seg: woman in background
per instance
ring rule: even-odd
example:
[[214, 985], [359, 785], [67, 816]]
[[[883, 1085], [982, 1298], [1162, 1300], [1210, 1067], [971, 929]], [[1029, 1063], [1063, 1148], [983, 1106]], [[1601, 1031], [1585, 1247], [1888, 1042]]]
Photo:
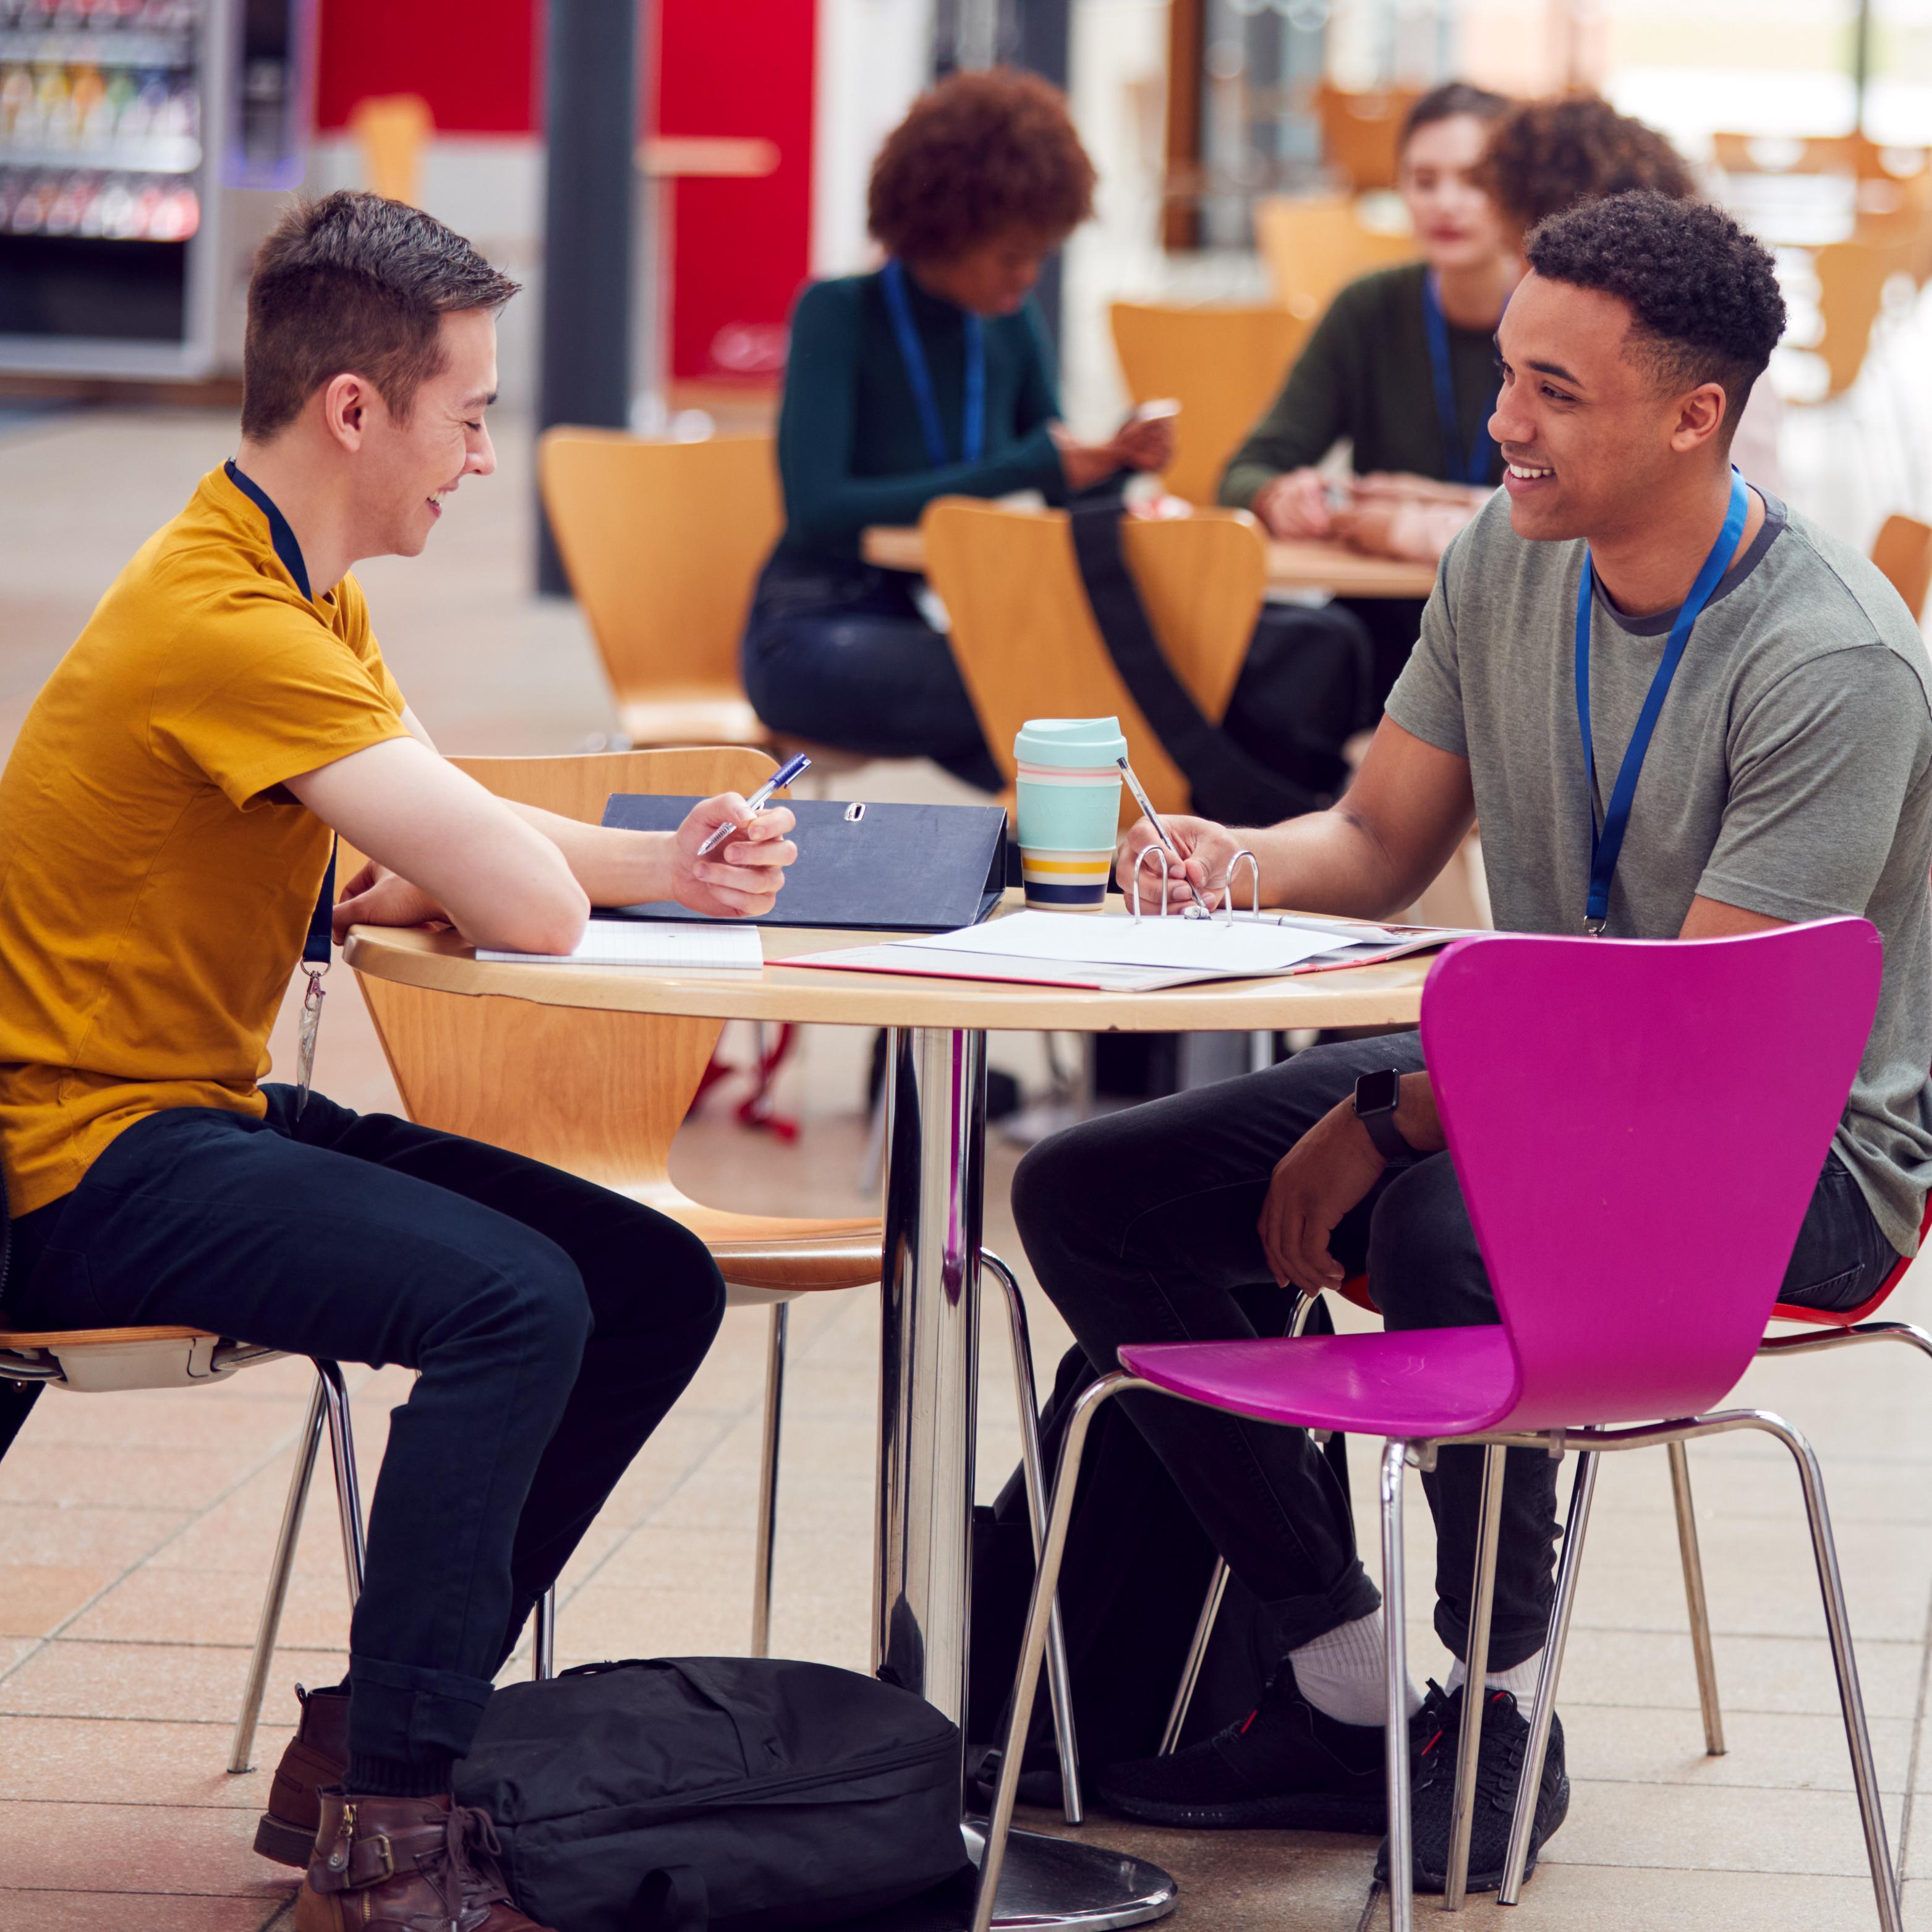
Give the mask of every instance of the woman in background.
[[1172, 454], [1169, 424], [1131, 421], [1108, 443], [1083, 444], [1061, 426], [1053, 370], [1030, 296], [1046, 260], [1090, 214], [1095, 176], [1058, 92], [1030, 75], [1000, 70], [955, 75], [920, 98], [884, 145], [870, 179], [869, 227], [889, 256], [881, 270], [808, 287], [795, 309], [777, 442], [787, 528], [760, 577], [743, 640], [744, 685], [759, 717], [772, 729], [873, 757], [928, 757], [988, 791], [1001, 784], [945, 638], [920, 612], [918, 576], [866, 566], [859, 551], [866, 526], [914, 524], [928, 501], [945, 494], [992, 498], [1031, 489], [1055, 503], [1124, 470], [1159, 470]]
[[[1412, 108], [1402, 133], [1399, 186], [1412, 220], [1421, 260], [1360, 278], [1340, 291], [1312, 334], [1273, 406], [1230, 461], [1219, 492], [1223, 504], [1251, 509], [1271, 533], [1282, 538], [1345, 536], [1370, 547], [1383, 526], [1442, 506], [1468, 514], [1500, 480], [1500, 460], [1486, 430], [1497, 389], [1492, 334], [1522, 271], [1515, 242], [1478, 176], [1491, 126], [1509, 107], [1504, 97], [1458, 82], [1427, 93]], [[1420, 629], [1420, 599], [1336, 600], [1362, 620], [1375, 644], [1377, 706], [1400, 670]], [[1316, 467], [1344, 439], [1352, 443], [1354, 480], [1339, 494]]]

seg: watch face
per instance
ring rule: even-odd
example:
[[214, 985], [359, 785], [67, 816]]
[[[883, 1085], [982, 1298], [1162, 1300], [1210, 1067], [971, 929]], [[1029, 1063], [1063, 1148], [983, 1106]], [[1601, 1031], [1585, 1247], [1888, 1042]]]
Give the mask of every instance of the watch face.
[[1400, 1076], [1395, 1070], [1382, 1070], [1360, 1076], [1355, 1088], [1354, 1108], [1358, 1114], [1391, 1110], [1399, 1103]]

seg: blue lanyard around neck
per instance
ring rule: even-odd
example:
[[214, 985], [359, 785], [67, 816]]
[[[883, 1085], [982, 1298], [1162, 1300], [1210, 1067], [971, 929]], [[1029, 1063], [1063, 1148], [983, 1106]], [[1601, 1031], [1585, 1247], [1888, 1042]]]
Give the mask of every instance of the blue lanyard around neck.
[[1710, 600], [1738, 546], [1748, 516], [1750, 496], [1743, 478], [1733, 467], [1728, 511], [1723, 527], [1672, 625], [1667, 642], [1620, 765], [1599, 832], [1595, 811], [1595, 773], [1590, 700], [1590, 644], [1594, 592], [1594, 570], [1587, 548], [1582, 568], [1576, 612], [1574, 673], [1577, 712], [1582, 747], [1591, 830], [1591, 860], [1586, 922], [1586, 933], [1600, 934], [1607, 921], [1609, 893], [1628, 826], [1637, 782], [1658, 720], [1695, 622]]
[[[917, 408], [929, 460], [933, 468], [944, 467], [949, 461], [948, 448], [926, 353], [913, 320], [903, 263], [894, 257], [886, 262], [882, 277], [883, 290], [899, 352]], [[962, 423], [962, 461], [969, 464], [980, 460], [985, 448], [986, 376], [984, 329], [981, 317], [969, 310], [964, 313], [965, 354], [964, 396]]]
[[1480, 485], [1490, 483], [1497, 450], [1487, 430], [1487, 422], [1494, 412], [1495, 397], [1493, 393], [1474, 441], [1466, 454], [1462, 445], [1451, 368], [1448, 326], [1441, 304], [1438, 277], [1433, 269], [1426, 272], [1423, 284], [1423, 308], [1444, 461], [1445, 480]]

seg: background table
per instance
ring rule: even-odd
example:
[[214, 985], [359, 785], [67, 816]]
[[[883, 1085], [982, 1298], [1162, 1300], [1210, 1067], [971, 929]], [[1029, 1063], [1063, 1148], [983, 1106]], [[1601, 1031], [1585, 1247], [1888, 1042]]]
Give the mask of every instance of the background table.
[[[552, 1006], [754, 1020], [880, 1026], [890, 1029], [874, 1618], [874, 1665], [880, 1676], [920, 1693], [963, 1726], [967, 1700], [970, 1520], [984, 1152], [986, 1030], [1106, 1031], [1238, 1030], [1415, 1023], [1427, 958], [1292, 977], [1215, 982], [1136, 994], [788, 967], [784, 959], [800, 952], [876, 942], [875, 934], [766, 928], [766, 964], [757, 975], [481, 962], [454, 933], [357, 926], [344, 952], [357, 972], [458, 995], [519, 999]], [[1016, 1834], [1003, 1871], [996, 1926], [1109, 1928], [1142, 1924], [1172, 1909], [1173, 1881], [1151, 1864], [1082, 1842]]]
[[[1275, 590], [1327, 590], [1340, 596], [1371, 598], [1426, 598], [1432, 590], [1437, 571], [1433, 565], [1367, 555], [1330, 542], [1305, 539], [1268, 542], [1268, 586]], [[865, 561], [878, 567], [922, 573], [926, 566], [923, 535], [917, 526], [874, 526], [862, 533], [862, 555]]]

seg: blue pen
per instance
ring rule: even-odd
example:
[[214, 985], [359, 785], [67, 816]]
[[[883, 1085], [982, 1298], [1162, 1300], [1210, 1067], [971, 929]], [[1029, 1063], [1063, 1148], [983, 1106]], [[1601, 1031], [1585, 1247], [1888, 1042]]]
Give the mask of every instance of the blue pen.
[[[790, 785], [810, 766], [812, 761], [808, 756], [800, 753], [788, 760], [746, 801], [748, 808], [754, 814], [764, 807], [775, 791]], [[742, 828], [729, 823], [716, 827], [699, 848], [696, 856], [700, 859], [709, 855]]]

